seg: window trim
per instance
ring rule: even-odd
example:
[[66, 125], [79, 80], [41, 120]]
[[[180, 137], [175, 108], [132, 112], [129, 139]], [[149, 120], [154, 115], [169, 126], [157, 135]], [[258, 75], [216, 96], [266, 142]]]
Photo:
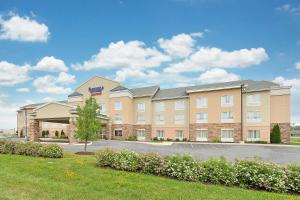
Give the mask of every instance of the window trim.
[[[234, 106], [234, 96], [232, 95], [224, 95], [222, 96], [221, 97], [221, 107], [230, 107]], [[223, 98], [226, 97], [228, 97], [232, 99], [232, 102], [226, 103], [223, 102]]]
[[[222, 110], [221, 115], [221, 123], [230, 123], [234, 122], [234, 113], [231, 111], [227, 111], [223, 112]], [[232, 113], [232, 118], [223, 118], [223, 113]]]
[[[208, 130], [209, 129], [203, 128], [199, 129], [196, 129], [196, 141], [203, 142], [207, 142], [208, 140]], [[198, 137], [198, 135], [197, 131], [206, 131], [206, 135], [207, 135], [206, 137]]]
[[[208, 123], [208, 113], [206, 112], [200, 112], [196, 113], [196, 123]], [[207, 119], [198, 119], [198, 114], [200, 116], [201, 113], [205, 114], [206, 118]]]
[[[114, 121], [115, 124], [122, 124], [123, 123], [123, 119], [121, 114], [115, 114]], [[119, 120], [116, 120], [117, 115], [118, 117], [119, 115], [121, 120], [117, 121]]]
[[[146, 139], [146, 129], [136, 129], [137, 139], [139, 141], [145, 141]], [[144, 137], [143, 138], [139, 137], [139, 131], [143, 131], [144, 133]]]
[[[207, 108], [208, 106], [208, 101], [207, 97], [198, 97], [196, 100], [196, 108]], [[198, 102], [200, 102], [201, 99], [205, 99], [205, 104], [203, 105], [199, 105]]]
[[[248, 141], [252, 142], [255, 141], [260, 141], [261, 139], [261, 135], [260, 130], [249, 129], [248, 131], [247, 140]], [[251, 138], [249, 137], [250, 133], [251, 130], [253, 134], [254, 132], [256, 136], [257, 133], [258, 131], [259, 137], [257, 138]]]
[[[137, 115], [137, 124], [145, 124], [145, 120], [146, 122], [145, 117], [144, 115]], [[139, 117], [143, 117], [143, 121], [139, 121]]]
[[[155, 115], [155, 124], [160, 125], [164, 124], [165, 122], [164, 115]], [[157, 117], [161, 118], [160, 119], [158, 122]], [[162, 121], [161, 119], [162, 116]]]
[[[247, 123], [260, 123], [262, 121], [261, 112], [259, 111], [247, 111], [247, 116], [246, 120], [247, 118]], [[259, 114], [259, 118], [249, 118], [249, 114], [251, 113], [258, 113]]]
[[[252, 107], [261, 106], [261, 95], [259, 94], [249, 94], [251, 95], [247, 95], [246, 101], [247, 99], [247, 105], [248, 107]], [[256, 102], [251, 102], [250, 97], [254, 97], [252, 96], [258, 96], [258, 101]]]
[[[176, 110], [185, 110], [185, 101], [183, 100], [176, 100], [174, 103], [175, 107], [174, 105], [175, 109]], [[177, 105], [178, 102], [182, 102], [183, 107], [178, 107], [178, 103]]]
[[[157, 139], [161, 139], [161, 138], [165, 139], [165, 135], [164, 130], [156, 130], [156, 135]], [[162, 135], [163, 137], [158, 136], [158, 132], [162, 133]]]
[[[123, 135], [123, 130], [120, 128], [116, 128], [118, 129], [114, 129], [114, 136], [117, 137], [122, 137]], [[121, 135], [116, 135], [116, 131], [121, 131]]]
[[[180, 139], [178, 140], [183, 141], [184, 137], [184, 130], [175, 130], [175, 139]], [[177, 134], [179, 132], [181, 132], [182, 136], [183, 137], [178, 137]]]
[[[219, 138], [221, 138], [221, 142], [234, 142], [234, 129], [230, 128], [222, 128], [221, 131], [221, 135], [220, 133], [221, 137]], [[225, 131], [232, 131], [232, 137], [230, 138], [223, 138], [222, 136], [222, 132]]]
[[[114, 103], [114, 110], [122, 110], [122, 101], [118, 100], [117, 99]], [[120, 104], [120, 105], [118, 108], [116, 105], [117, 102], [121, 103]]]
[[[185, 124], [185, 115], [183, 114], [175, 114], [174, 117], [174, 123], [177, 124]], [[177, 115], [178, 116], [183, 116], [182, 120], [180, 121], [176, 120]]]
[[[165, 110], [165, 106], [164, 102], [156, 102], [155, 105], [155, 111], [158, 112], [164, 112]], [[159, 105], [161, 106], [158, 106]]]
[[[137, 103], [137, 111], [140, 112], [145, 112], [146, 109], [145, 106], [146, 108], [145, 104], [146, 103], [141, 102], [139, 103]], [[144, 105], [142, 106], [143, 108], [144, 109], [140, 109], [139, 105]]]

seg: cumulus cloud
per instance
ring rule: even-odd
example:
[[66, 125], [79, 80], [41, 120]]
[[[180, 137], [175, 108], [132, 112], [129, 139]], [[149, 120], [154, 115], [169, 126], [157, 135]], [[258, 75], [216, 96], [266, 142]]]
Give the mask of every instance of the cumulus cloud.
[[3, 16], [0, 16], [0, 39], [5, 40], [27, 41], [32, 42], [45, 42], [47, 41], [50, 34], [46, 25], [38, 22], [36, 20], [32, 19], [27, 16], [22, 17], [18, 15], [14, 14], [12, 14], [6, 19], [4, 19]]
[[147, 68], [156, 67], [160, 66], [163, 62], [170, 61], [170, 57], [162, 53], [155, 48], [150, 48], [146, 47], [145, 43], [138, 41], [130, 41], [128, 42], [120, 41], [115, 43], [111, 42], [107, 48], [101, 48], [98, 54], [93, 55], [90, 59], [86, 61], [81, 64], [73, 64], [72, 67], [78, 70], [89, 70], [98, 68], [99, 69], [124, 68]]
[[198, 81], [202, 83], [209, 83], [224, 82], [235, 81], [240, 80], [240, 76], [236, 74], [232, 73], [229, 73], [223, 69], [215, 68], [216, 69], [209, 70], [203, 73], [199, 76]]
[[193, 48], [196, 42], [195, 38], [197, 37], [201, 37], [203, 36], [203, 32], [196, 32], [198, 33], [194, 33], [188, 34], [182, 33], [174, 36], [170, 39], [166, 39], [162, 38], [158, 39], [158, 43], [160, 47], [170, 55], [174, 57], [186, 57], [192, 53], [193, 52]]
[[298, 63], [295, 63], [295, 68], [298, 70], [300, 70], [300, 62], [296, 62]]
[[35, 70], [51, 72], [67, 72], [68, 70], [68, 69], [65, 64], [63, 60], [57, 59], [55, 57], [51, 56], [46, 56], [40, 60], [34, 68]]
[[58, 94], [67, 94], [72, 92], [72, 89], [68, 87], [66, 87], [67, 85], [75, 82], [75, 76], [68, 74], [64, 72], [62, 72], [56, 77], [57, 76], [48, 75], [40, 77], [34, 80], [33, 85], [39, 93]]
[[28, 65], [19, 66], [8, 62], [6, 61], [0, 61], [0, 86], [11, 86], [28, 81], [30, 78], [28, 73], [30, 69], [30, 66]]
[[285, 4], [277, 8], [277, 10], [291, 14], [296, 15], [300, 15], [300, 5], [296, 5], [294, 6], [289, 4]]
[[31, 91], [30, 90], [29, 88], [17, 88], [16, 91], [19, 92], [27, 93]]
[[252, 65], [256, 65], [268, 59], [268, 55], [264, 48], [259, 48], [243, 49], [232, 51], [225, 51], [221, 49], [213, 47], [202, 47], [188, 58], [181, 62], [173, 64], [169, 67], [164, 70], [167, 72], [173, 73], [186, 72], [192, 72], [203, 71], [210, 68], [244, 68]]

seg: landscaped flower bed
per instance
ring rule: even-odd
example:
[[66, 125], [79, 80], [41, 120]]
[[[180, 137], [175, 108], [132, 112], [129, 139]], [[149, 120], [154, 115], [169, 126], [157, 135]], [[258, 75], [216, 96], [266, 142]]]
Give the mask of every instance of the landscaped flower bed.
[[244, 188], [263, 190], [277, 192], [285, 192], [300, 193], [300, 166], [298, 165], [282, 166], [258, 160], [238, 160], [233, 163], [227, 161], [223, 158], [217, 159], [211, 159], [204, 161], [197, 160], [189, 155], [176, 155], [164, 157], [152, 153], [148, 154], [138, 154], [138, 153], [126, 150], [116, 152], [110, 149], [106, 149], [96, 152], [97, 166], [102, 167], [108, 167], [120, 170], [127, 171], [138, 172], [168, 177], [181, 180], [199, 182], [232, 186], [236, 186]]
[[48, 158], [62, 158], [63, 156], [63, 148], [55, 144], [51, 144], [47, 145], [36, 143], [30, 142], [22, 143], [24, 142], [19, 142], [0, 140], [0, 153], [3, 154], [14, 154], [21, 155], [39, 157], [37, 156]]

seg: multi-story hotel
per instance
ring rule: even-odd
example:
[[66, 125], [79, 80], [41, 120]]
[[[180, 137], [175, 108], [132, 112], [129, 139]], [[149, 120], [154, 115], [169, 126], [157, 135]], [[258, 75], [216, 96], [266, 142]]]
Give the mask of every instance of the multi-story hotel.
[[[206, 142], [218, 140], [222, 142], [257, 141], [265, 141], [270, 142], [270, 132], [275, 123], [280, 125], [282, 142], [289, 142], [290, 114], [290, 87], [282, 87], [277, 84], [267, 81], [256, 81], [248, 80], [166, 89], [162, 89], [158, 86], [143, 87], [130, 89], [123, 86], [119, 83], [99, 76], [95, 76], [84, 83], [69, 95], [67, 101], [54, 102], [26, 105], [18, 110], [18, 133], [28, 134], [32, 141], [37, 141], [43, 130], [50, 128], [60, 130], [65, 129], [70, 142], [76, 141], [74, 137], [76, 129], [76, 106], [82, 106], [87, 98], [93, 96], [102, 108], [99, 117], [103, 126], [100, 134], [104, 135], [109, 139], [126, 139], [130, 136], [136, 136], [138, 140], [145, 141], [157, 138]], [[53, 126], [48, 125], [55, 122]]]

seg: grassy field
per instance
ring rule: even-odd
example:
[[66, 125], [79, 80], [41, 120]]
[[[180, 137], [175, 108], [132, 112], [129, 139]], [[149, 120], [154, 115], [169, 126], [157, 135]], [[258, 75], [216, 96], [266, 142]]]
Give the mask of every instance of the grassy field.
[[237, 188], [233, 188], [195, 183], [191, 183], [169, 179], [162, 177], [117, 171], [109, 169], [95, 168], [95, 159], [91, 156], [76, 156], [68, 152], [64, 159], [53, 159], [37, 158], [13, 155], [0, 155], [0, 199], [41, 199], [45, 200], [50, 199], [120, 199], [128, 200], [133, 199], [164, 199], [208, 199], [232, 199], [244, 199], [262, 200], [273, 199], [300, 199], [299, 196], [286, 195], [273, 193], [245, 190]]
[[290, 144], [296, 145], [294, 144], [299, 145], [300, 145], [300, 137], [291, 137], [290, 140]]

